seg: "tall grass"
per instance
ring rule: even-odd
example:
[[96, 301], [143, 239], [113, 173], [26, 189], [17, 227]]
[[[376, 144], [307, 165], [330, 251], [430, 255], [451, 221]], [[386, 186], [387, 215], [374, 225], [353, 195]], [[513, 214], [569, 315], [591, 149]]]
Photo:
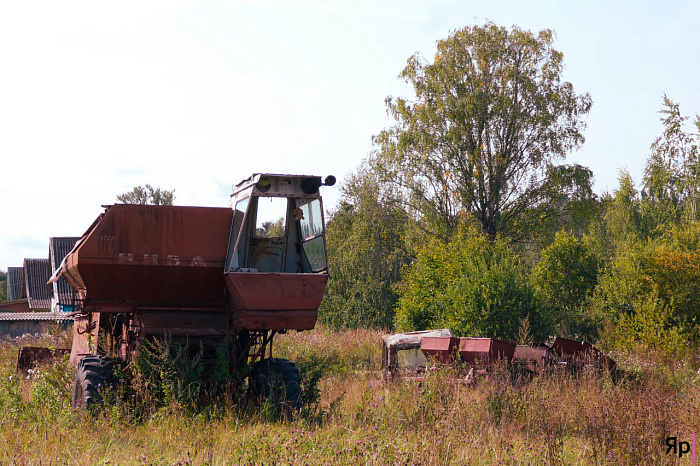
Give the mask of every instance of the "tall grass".
[[18, 340], [0, 343], [0, 464], [474, 464], [674, 464], [679, 458], [666, 454], [665, 438], [672, 435], [688, 441], [700, 424], [700, 392], [695, 371], [688, 365], [663, 366], [636, 356], [634, 368], [621, 378], [592, 371], [576, 374], [554, 371], [531, 380], [515, 378], [502, 368], [472, 386], [456, 383], [449, 369], [433, 371], [421, 385], [398, 378], [385, 383], [379, 370], [381, 355], [379, 333], [367, 331], [332, 332], [321, 329], [282, 336], [275, 341], [275, 355], [297, 361], [306, 377], [316, 377], [317, 402], [313, 408], [292, 419], [270, 418], [263, 407], [252, 406], [244, 400], [229, 408], [192, 410], [160, 409], [140, 417], [129, 416], [111, 407], [96, 418], [71, 411], [67, 403], [73, 369], [64, 361], [47, 366], [31, 376], [14, 372]]

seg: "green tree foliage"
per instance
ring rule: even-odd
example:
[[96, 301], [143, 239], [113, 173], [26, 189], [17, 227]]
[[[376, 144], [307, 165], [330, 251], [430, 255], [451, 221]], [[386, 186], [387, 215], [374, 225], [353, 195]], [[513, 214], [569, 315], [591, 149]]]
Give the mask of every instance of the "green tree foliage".
[[130, 191], [117, 196], [118, 201], [125, 204], [140, 204], [163, 205], [173, 205], [175, 190], [163, 190], [159, 187], [154, 189], [150, 184], [146, 184], [145, 187], [139, 186], [135, 187]]
[[[655, 140], [651, 147], [651, 152], [644, 171], [644, 189], [642, 193], [657, 224], [666, 225], [679, 222], [679, 215], [684, 211], [687, 218], [695, 221], [697, 217], [697, 206], [700, 187], [700, 148], [699, 135], [686, 132], [684, 126], [688, 118], [681, 115], [679, 105], [664, 95], [663, 107], [660, 112], [664, 130], [663, 134]], [[696, 116], [695, 126], [700, 134], [700, 116]]]
[[[600, 233], [601, 243], [607, 246], [608, 251], [625, 242], [661, 237], [668, 229], [682, 225], [684, 220], [696, 221], [697, 195], [700, 184], [700, 175], [698, 134], [690, 134], [684, 131], [683, 126], [687, 119], [680, 114], [679, 106], [664, 96], [664, 105], [661, 111], [664, 131], [652, 144], [644, 172], [641, 191], [636, 188], [633, 179], [627, 171], [621, 171], [619, 178], [619, 184], [612, 197], [605, 199], [604, 227]], [[700, 134], [700, 116], [696, 122]]]
[[430, 63], [417, 53], [409, 59], [400, 77], [413, 86], [416, 96], [414, 101], [388, 97], [386, 101], [388, 112], [398, 123], [373, 138], [377, 148], [373, 166], [386, 182], [403, 191], [407, 208], [423, 220], [432, 233], [447, 240], [468, 211], [492, 240], [501, 232], [518, 238], [548, 215], [561, 213], [551, 206], [571, 194], [583, 197], [590, 196], [590, 171], [580, 166], [555, 165], [567, 152], [583, 144], [584, 117], [592, 105], [588, 94], [577, 96], [569, 82], [562, 82], [563, 55], [552, 47], [553, 33], [547, 29], [536, 34], [514, 27], [510, 30], [487, 22], [484, 26], [467, 27], [456, 31], [446, 39], [439, 41], [434, 61]]
[[631, 176], [625, 169], [619, 172], [618, 186], [613, 192], [612, 196], [606, 193], [600, 200], [599, 209], [600, 215], [597, 221], [592, 222], [590, 233], [594, 237], [599, 248], [598, 253], [604, 261], [612, 260], [619, 249], [630, 242], [634, 243], [658, 235], [662, 230], [655, 229], [655, 223]]
[[619, 245], [615, 254], [599, 277], [599, 282], [594, 292], [593, 302], [594, 312], [603, 318], [607, 318], [615, 323], [621, 315], [634, 313], [637, 298], [645, 293], [644, 284], [642, 278], [648, 259], [651, 254], [649, 250], [650, 246], [646, 241], [628, 241]]
[[390, 200], [383, 196], [371, 173], [361, 170], [342, 187], [342, 201], [328, 223], [326, 236], [328, 247], [330, 276], [324, 300], [319, 311], [321, 322], [332, 327], [393, 328], [394, 305], [398, 300], [394, 285], [400, 281], [402, 269], [412, 259], [404, 247], [403, 235], [406, 229], [407, 215]]
[[692, 351], [688, 341], [688, 335], [684, 328], [673, 324], [672, 318], [665, 310], [656, 297], [652, 295], [641, 295], [634, 298], [632, 304], [634, 312], [627, 314], [620, 315], [607, 336], [613, 341], [615, 347], [631, 351], [636, 351], [647, 354], [651, 352], [664, 356], [674, 361], [687, 357]]
[[542, 258], [533, 271], [533, 282], [542, 301], [553, 309], [555, 321], [559, 328], [559, 333], [572, 336], [590, 332], [582, 332], [581, 325], [587, 321], [589, 316], [581, 309], [597, 284], [600, 261], [590, 237], [579, 240], [571, 234], [562, 231], [556, 235], [554, 242], [542, 251]]
[[7, 301], [7, 272], [0, 270], [0, 301]]
[[539, 312], [533, 288], [530, 284], [527, 270], [504, 240], [489, 241], [486, 236], [470, 228], [460, 228], [447, 246], [436, 242], [421, 252], [416, 263], [407, 276], [397, 309], [396, 325], [399, 330], [408, 331], [447, 327], [459, 336], [477, 336], [516, 339], [521, 322], [527, 317], [537, 340], [547, 338], [551, 328], [548, 316]]
[[619, 244], [624, 241], [634, 240], [644, 238], [648, 236], [648, 228], [642, 213], [639, 193], [636, 188], [633, 179], [627, 171], [622, 171], [618, 177], [619, 187], [614, 191], [610, 208], [606, 213], [606, 219], [608, 223], [609, 229], [615, 243]]
[[700, 226], [694, 223], [684, 228], [674, 228], [666, 235], [668, 239], [661, 244], [655, 247], [644, 278], [648, 287], [659, 299], [663, 308], [671, 315], [671, 323], [675, 323], [696, 335], [693, 337], [700, 342], [700, 335], [697, 330], [700, 323]]
[[262, 228], [257, 228], [256, 232], [256, 236], [262, 238], [279, 238], [284, 236], [285, 230], [284, 223], [284, 219], [285, 218], [281, 217], [274, 221], [268, 221], [262, 222]]
[[627, 242], [619, 247], [616, 255], [603, 275], [592, 299], [592, 304], [598, 314], [610, 321], [612, 325], [606, 336], [614, 345], [628, 349], [634, 348], [659, 351], [677, 355], [680, 348], [687, 346], [687, 342], [700, 343], [700, 226], [693, 224], [672, 228], [661, 237]]

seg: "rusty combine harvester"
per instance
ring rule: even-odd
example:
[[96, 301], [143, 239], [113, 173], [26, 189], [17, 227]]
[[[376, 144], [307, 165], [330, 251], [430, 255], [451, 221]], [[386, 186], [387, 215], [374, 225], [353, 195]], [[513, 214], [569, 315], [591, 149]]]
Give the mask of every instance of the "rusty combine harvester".
[[[214, 363], [217, 349], [225, 347], [230, 374], [249, 375], [249, 387], [260, 396], [282, 396], [289, 407], [298, 408], [300, 404], [299, 372], [292, 362], [271, 357], [274, 335], [291, 330], [309, 330], [314, 328], [328, 278], [323, 207], [319, 187], [334, 185], [334, 177], [261, 174], [256, 174], [234, 186], [230, 208], [186, 207], [118, 204], [106, 207], [106, 211], [95, 220], [64, 260], [51, 281], [64, 277], [75, 291], [77, 309], [74, 313], [74, 334], [70, 360], [77, 367], [72, 401], [75, 407], [90, 406], [98, 397], [98, 387], [110, 378], [115, 365], [132, 360], [143, 341], [166, 336], [195, 350], [202, 349], [204, 363]], [[106, 344], [104, 354], [98, 354], [98, 339]], [[282, 380], [280, 387], [272, 379]]]
[[557, 337], [551, 345], [543, 344], [531, 346], [518, 344], [514, 342], [490, 338], [454, 338], [449, 329], [443, 329], [383, 335], [383, 349], [382, 368], [387, 375], [401, 375], [415, 381], [422, 381], [426, 372], [436, 366], [453, 366], [463, 369], [459, 380], [468, 383], [472, 383], [477, 375], [486, 373], [498, 363], [504, 363], [510, 367], [516, 367], [530, 374], [536, 374], [555, 366], [577, 369], [587, 365], [594, 365], [600, 369], [612, 371], [616, 368], [616, 362], [588, 343]]

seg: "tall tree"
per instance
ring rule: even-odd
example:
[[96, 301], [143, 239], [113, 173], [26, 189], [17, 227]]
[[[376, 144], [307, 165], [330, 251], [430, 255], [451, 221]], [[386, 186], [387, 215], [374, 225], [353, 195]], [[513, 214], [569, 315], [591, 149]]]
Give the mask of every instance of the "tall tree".
[[650, 228], [649, 223], [642, 213], [640, 195], [635, 186], [634, 181], [629, 173], [625, 170], [621, 170], [618, 177], [618, 188], [614, 190], [605, 214], [605, 219], [608, 232], [612, 238], [613, 243], [618, 245], [626, 241], [643, 239], [649, 236]]
[[145, 187], [139, 186], [135, 187], [130, 191], [117, 196], [117, 201], [127, 204], [141, 204], [164, 205], [173, 205], [175, 190], [163, 190], [159, 187], [154, 189], [150, 184], [146, 184]]
[[387, 97], [386, 102], [388, 112], [398, 123], [374, 137], [376, 150], [373, 166], [384, 180], [403, 190], [407, 204], [414, 214], [431, 223], [432, 232], [447, 240], [467, 212], [479, 222], [482, 230], [493, 239], [499, 232], [518, 237], [531, 225], [541, 222], [543, 216], [562, 213], [549, 208], [553, 198], [568, 193], [590, 195], [590, 171], [580, 166], [554, 165], [555, 161], [565, 158], [566, 153], [582, 144], [585, 125], [582, 118], [589, 112], [592, 102], [589, 94], [575, 95], [572, 84], [562, 81], [563, 55], [552, 47], [553, 33], [549, 30], [540, 31], [537, 35], [514, 26], [511, 30], [487, 22], [482, 26], [467, 27], [438, 42], [434, 60], [431, 64], [419, 54], [412, 55], [400, 76], [415, 89], [415, 100]]
[[683, 129], [688, 117], [682, 116], [678, 105], [664, 95], [660, 119], [664, 127], [664, 133], [653, 142], [650, 155], [645, 168], [643, 182], [644, 188], [642, 193], [652, 214], [654, 214], [658, 223], [667, 223], [677, 220], [676, 214], [684, 209], [691, 221], [697, 219], [697, 207], [700, 188], [700, 116], [696, 116], [695, 125], [698, 130], [698, 134], [689, 133]]

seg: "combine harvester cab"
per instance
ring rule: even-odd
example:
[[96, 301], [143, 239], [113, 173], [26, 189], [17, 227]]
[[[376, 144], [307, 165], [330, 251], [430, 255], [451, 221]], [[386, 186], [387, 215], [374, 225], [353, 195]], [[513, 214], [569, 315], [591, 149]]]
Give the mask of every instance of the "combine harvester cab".
[[[328, 269], [322, 199], [318, 188], [323, 185], [320, 178], [256, 175], [236, 186], [232, 198], [233, 219], [226, 262], [225, 275], [233, 328], [259, 331], [268, 329], [279, 330], [291, 329], [306, 330], [313, 329], [328, 278]], [[326, 184], [334, 184], [332, 177]]]
[[[109, 378], [115, 364], [131, 360], [144, 340], [165, 337], [204, 351], [203, 364], [216, 362], [218, 348], [225, 344], [230, 373], [250, 376], [250, 387], [255, 395], [280, 397], [283, 392], [289, 407], [299, 408], [299, 372], [291, 362], [272, 358], [272, 341], [275, 334], [291, 330], [308, 330], [314, 327], [328, 277], [328, 270], [322, 200], [318, 188], [333, 185], [336, 180], [330, 176], [324, 181], [318, 176], [256, 174], [234, 186], [230, 208], [129, 205], [111, 205], [90, 227], [67, 256], [52, 281], [63, 275], [75, 291], [77, 305], [71, 361], [77, 368], [73, 399], [74, 406], [90, 406], [98, 396], [96, 387]], [[283, 380], [283, 387], [271, 387], [275, 378]]]

